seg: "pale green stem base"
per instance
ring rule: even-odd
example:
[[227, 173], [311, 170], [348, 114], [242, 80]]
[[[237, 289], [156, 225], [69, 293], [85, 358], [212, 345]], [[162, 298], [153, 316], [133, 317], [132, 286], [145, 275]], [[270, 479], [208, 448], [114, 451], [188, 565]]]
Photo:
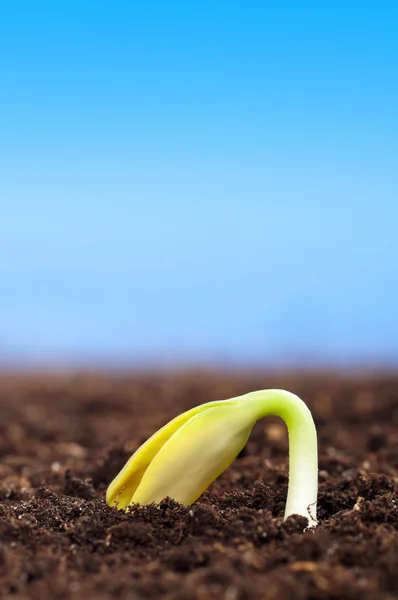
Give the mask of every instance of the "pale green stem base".
[[313, 419], [310, 411], [304, 402], [294, 394], [283, 390], [272, 389], [248, 393], [241, 398], [252, 405], [254, 420], [271, 415], [281, 417], [287, 425], [289, 438], [289, 483], [285, 514], [285, 519], [294, 513], [308, 517], [310, 527], [316, 526], [316, 509], [318, 485], [318, 464], [317, 435]]

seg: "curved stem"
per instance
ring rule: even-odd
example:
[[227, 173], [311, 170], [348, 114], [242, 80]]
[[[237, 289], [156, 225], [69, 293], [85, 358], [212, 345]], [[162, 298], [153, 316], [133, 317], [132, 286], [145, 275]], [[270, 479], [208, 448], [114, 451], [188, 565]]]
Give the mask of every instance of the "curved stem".
[[313, 419], [310, 411], [304, 402], [294, 394], [283, 390], [271, 389], [249, 393], [241, 397], [251, 404], [255, 420], [263, 417], [272, 415], [280, 417], [284, 420], [287, 426], [289, 439], [289, 483], [285, 513], [285, 519], [292, 514], [298, 514], [307, 517], [309, 521], [309, 527], [316, 525], [316, 508], [318, 485], [318, 466], [317, 435]]

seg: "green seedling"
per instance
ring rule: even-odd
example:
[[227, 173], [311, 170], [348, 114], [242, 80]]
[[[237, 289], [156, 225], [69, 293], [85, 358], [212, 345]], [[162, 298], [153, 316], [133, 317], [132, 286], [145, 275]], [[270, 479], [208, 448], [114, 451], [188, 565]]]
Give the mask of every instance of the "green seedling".
[[210, 402], [196, 407], [178, 416], [149, 438], [134, 454], [109, 486], [106, 498], [109, 505], [123, 510], [135, 503], [143, 505], [158, 503], [167, 496], [185, 505], [191, 505], [205, 490], [233, 461], [245, 445], [254, 424], [260, 418], [271, 415], [282, 417], [286, 424], [289, 436], [289, 485], [284, 519], [295, 513], [307, 517], [310, 527], [316, 525], [316, 512], [318, 468], [316, 430], [310, 410], [299, 397], [287, 391], [271, 389], [253, 392], [227, 400]]

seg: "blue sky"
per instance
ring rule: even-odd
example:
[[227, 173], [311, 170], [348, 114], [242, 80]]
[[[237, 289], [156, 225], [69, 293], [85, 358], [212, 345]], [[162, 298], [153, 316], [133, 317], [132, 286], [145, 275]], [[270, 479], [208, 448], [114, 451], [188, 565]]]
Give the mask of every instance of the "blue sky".
[[205, 363], [273, 365], [290, 363], [379, 364], [398, 363], [398, 110], [398, 5], [394, 2], [347, 1], [134, 2], [2, 0], [0, 10], [0, 360], [24, 364], [152, 364]]

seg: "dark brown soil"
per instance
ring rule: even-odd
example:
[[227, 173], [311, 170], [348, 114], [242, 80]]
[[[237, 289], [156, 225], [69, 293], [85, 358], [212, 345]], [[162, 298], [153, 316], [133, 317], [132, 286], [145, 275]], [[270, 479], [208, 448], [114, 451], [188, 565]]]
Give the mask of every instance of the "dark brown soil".
[[[383, 600], [398, 598], [398, 377], [347, 378], [333, 375], [301, 376], [223, 375], [194, 373], [124, 377], [89, 375], [32, 377], [3, 376], [0, 380], [0, 590], [3, 597], [38, 599], [172, 598], [182, 600], [294, 599]], [[300, 395], [312, 408], [319, 432], [320, 461], [319, 524], [317, 530], [303, 532], [306, 520], [297, 516], [282, 520], [287, 483], [287, 437], [282, 421], [266, 418], [256, 425], [246, 447], [235, 462], [192, 507], [186, 508], [167, 499], [159, 506], [137, 508], [129, 515], [107, 507], [104, 500], [105, 488], [135, 449], [154, 431], [175, 415], [197, 404], [267, 387], [284, 387]]]

